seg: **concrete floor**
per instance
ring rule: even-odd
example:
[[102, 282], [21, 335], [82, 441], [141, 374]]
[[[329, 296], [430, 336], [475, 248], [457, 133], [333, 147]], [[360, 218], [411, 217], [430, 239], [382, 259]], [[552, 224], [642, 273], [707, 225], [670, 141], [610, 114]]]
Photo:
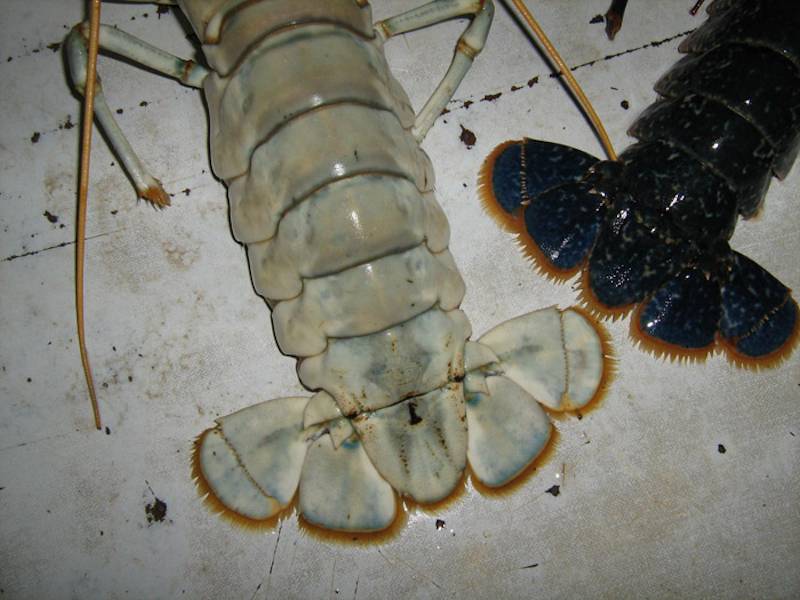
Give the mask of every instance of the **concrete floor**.
[[[252, 291], [243, 249], [230, 237], [224, 188], [209, 172], [205, 107], [197, 92], [105, 58], [99, 65], [111, 104], [140, 154], [173, 195], [173, 206], [159, 213], [138, 201], [100, 136], [95, 134], [87, 252], [87, 333], [107, 431], [94, 431], [75, 340], [73, 279], [79, 103], [68, 90], [58, 44], [84, 11], [81, 0], [6, 0], [0, 38], [0, 173], [0, 587], [0, 595], [11, 598], [88, 597], [298, 598], [559, 597], [798, 597], [800, 588], [800, 351], [776, 369], [756, 373], [735, 368], [718, 355], [702, 365], [671, 364], [638, 351], [627, 336], [628, 321], [607, 324], [619, 356], [618, 375], [603, 405], [582, 419], [559, 420], [560, 442], [548, 462], [516, 492], [503, 498], [483, 497], [470, 487], [458, 501], [434, 514], [413, 511], [399, 537], [375, 547], [335, 546], [304, 533], [293, 516], [273, 531], [250, 533], [210, 514], [196, 494], [188, 469], [192, 440], [218, 417], [263, 399], [300, 393], [293, 360], [278, 353], [265, 304]], [[501, 141], [526, 135], [566, 143], [600, 155], [600, 147], [580, 114], [501, 4], [487, 47], [424, 144], [438, 172], [438, 197], [452, 224], [451, 248], [469, 288], [463, 306], [477, 335], [496, 323], [532, 308], [577, 301], [570, 284], [555, 285], [535, 275], [510, 237], [485, 216], [476, 198], [476, 175], [484, 157]], [[631, 2], [621, 34], [611, 43], [591, 17], [606, 11], [608, 0], [529, 1], [569, 64], [593, 100], [619, 150], [631, 142], [624, 130], [655, 97], [651, 84], [677, 57], [676, 46], [703, 18], [688, 15], [689, 0]], [[762, 216], [739, 226], [732, 245], [763, 265], [790, 287], [800, 291], [799, 168], [783, 182], [773, 181]], [[391, 41], [386, 49], [394, 69], [418, 108], [445, 69], [462, 24], [453, 23]], [[146, 5], [107, 4], [103, 19], [180, 55], [193, 52], [176, 18]], [[376, 19], [414, 4], [409, 0], [374, 0]], [[463, 126], [478, 138], [470, 150], [459, 140]], [[558, 497], [545, 491], [559, 484]]]

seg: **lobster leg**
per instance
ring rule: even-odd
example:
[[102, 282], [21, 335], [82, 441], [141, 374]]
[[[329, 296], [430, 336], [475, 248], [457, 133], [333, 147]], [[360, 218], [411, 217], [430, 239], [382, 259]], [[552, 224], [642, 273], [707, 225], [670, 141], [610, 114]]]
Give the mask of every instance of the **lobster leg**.
[[385, 40], [396, 35], [442, 22], [450, 19], [467, 15], [474, 15], [473, 20], [459, 39], [453, 60], [445, 76], [417, 116], [412, 131], [417, 141], [421, 142], [452, 96], [470, 67], [476, 55], [483, 49], [494, 14], [494, 8], [492, 0], [434, 0], [429, 3], [379, 22], [375, 24], [375, 30]]
[[[201, 87], [208, 70], [190, 60], [184, 60], [163, 51], [137, 38], [110, 26], [100, 25], [100, 47], [146, 67], [173, 78], [191, 87]], [[99, 77], [96, 83], [95, 114], [115, 153], [131, 178], [140, 197], [159, 206], [169, 205], [169, 198], [158, 180], [147, 171], [120, 128], [104, 96]], [[65, 48], [72, 81], [77, 92], [82, 95], [87, 75], [88, 37], [88, 21], [74, 27], [66, 39]]]

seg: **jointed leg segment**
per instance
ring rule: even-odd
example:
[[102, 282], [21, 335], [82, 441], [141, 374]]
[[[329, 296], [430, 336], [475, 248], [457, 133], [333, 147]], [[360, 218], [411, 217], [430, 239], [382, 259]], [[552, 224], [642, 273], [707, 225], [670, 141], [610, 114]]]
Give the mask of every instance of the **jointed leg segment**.
[[[193, 61], [179, 58], [113, 27], [101, 25], [99, 36], [100, 48], [128, 59], [138, 64], [164, 74], [192, 87], [200, 87], [209, 71]], [[148, 173], [117, 123], [106, 100], [98, 77], [96, 82], [95, 101], [95, 115], [108, 138], [114, 151], [133, 181], [139, 196], [157, 206], [169, 205], [169, 198], [158, 180]], [[72, 80], [77, 91], [83, 95], [87, 74], [89, 24], [85, 22], [74, 27], [65, 43], [66, 52]]]

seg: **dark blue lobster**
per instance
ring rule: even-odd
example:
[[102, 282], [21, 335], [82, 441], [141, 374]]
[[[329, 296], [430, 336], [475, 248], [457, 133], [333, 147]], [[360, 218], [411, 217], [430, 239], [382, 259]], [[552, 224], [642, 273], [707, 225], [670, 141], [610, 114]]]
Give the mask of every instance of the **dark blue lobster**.
[[583, 268], [582, 296], [588, 307], [617, 316], [635, 308], [631, 331], [646, 348], [673, 356], [702, 359], [717, 348], [724, 348], [736, 364], [764, 367], [784, 359], [798, 338], [798, 307], [788, 288], [756, 263], [728, 247], [738, 216], [749, 217], [758, 211], [773, 175], [784, 179], [795, 159], [800, 145], [800, 10], [797, 0], [717, 0], [709, 8], [710, 18], [680, 45], [681, 51], [689, 53], [656, 82], [655, 89], [662, 97], [642, 113], [628, 132], [639, 140], [612, 163], [562, 145], [528, 139], [501, 144], [487, 159], [480, 178], [484, 201], [502, 224], [518, 233], [529, 255], [552, 277], [565, 280]]

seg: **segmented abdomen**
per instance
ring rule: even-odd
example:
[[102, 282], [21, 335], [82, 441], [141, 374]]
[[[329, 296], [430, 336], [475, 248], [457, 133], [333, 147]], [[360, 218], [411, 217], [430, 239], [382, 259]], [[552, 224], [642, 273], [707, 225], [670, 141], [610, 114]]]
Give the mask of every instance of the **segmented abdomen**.
[[[228, 18], [218, 44], [204, 50], [215, 72], [205, 83], [211, 121], [211, 149], [214, 172], [228, 183], [233, 235], [247, 247], [254, 286], [272, 307], [275, 335], [283, 352], [306, 359], [298, 370], [304, 385], [332, 393], [345, 415], [380, 407], [439, 388], [463, 374], [463, 345], [471, 330], [458, 308], [465, 287], [447, 248], [450, 230], [433, 194], [434, 175], [430, 162], [409, 131], [415, 118], [407, 97], [388, 69], [379, 41], [372, 32], [370, 11], [347, 1], [286, 5], [281, 22], [251, 26], [255, 15], [241, 9]], [[414, 352], [396, 350], [401, 338]]]

